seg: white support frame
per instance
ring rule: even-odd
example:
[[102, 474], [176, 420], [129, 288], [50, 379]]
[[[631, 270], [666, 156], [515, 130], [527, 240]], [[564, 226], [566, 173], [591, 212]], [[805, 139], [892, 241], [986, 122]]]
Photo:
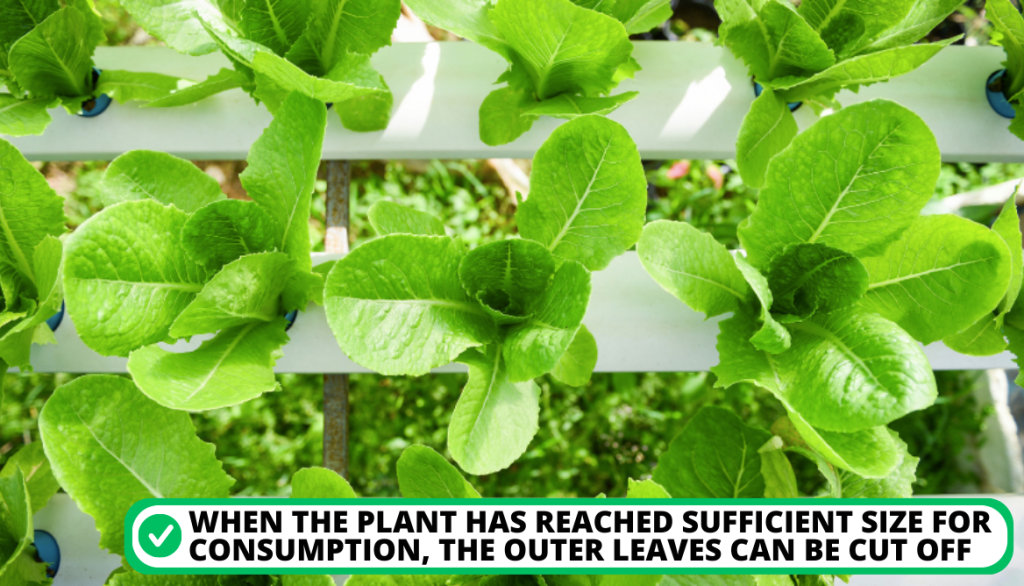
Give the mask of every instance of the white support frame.
[[[390, 126], [382, 132], [358, 133], [345, 130], [336, 115], [331, 115], [322, 155], [325, 160], [470, 158], [499, 157], [530, 158], [560, 120], [541, 118], [531, 131], [508, 145], [489, 147], [479, 141], [477, 110], [506, 64], [497, 54], [470, 42], [400, 43], [382, 50], [372, 59], [395, 94], [395, 107]], [[645, 159], [687, 158], [724, 159], [733, 157], [737, 130], [754, 97], [747, 69], [724, 48], [704, 43], [636, 42], [634, 54], [644, 69], [620, 85], [620, 91], [639, 90], [641, 95], [609, 116], [625, 125]], [[54, 121], [43, 136], [17, 138], [12, 142], [31, 160], [109, 160], [130, 149], [162, 150], [188, 159], [242, 159], [272, 117], [239, 89], [188, 106], [163, 110], [114, 104], [98, 118], [79, 118], [54, 110]], [[916, 70], [889, 82], [862, 89], [859, 94], [843, 91], [838, 99], [846, 105], [878, 97], [898, 101], [923, 117], [937, 137], [944, 161], [995, 162], [1024, 162], [1024, 143], [1005, 130], [1009, 124], [988, 106], [983, 88], [988, 75], [1002, 67], [1003, 51], [998, 47], [950, 47]], [[220, 54], [192, 58], [158, 47], [99, 48], [95, 59], [100, 68], [163, 72], [198, 80], [229, 64]], [[804, 128], [816, 118], [809, 107], [798, 109], [796, 118]]]

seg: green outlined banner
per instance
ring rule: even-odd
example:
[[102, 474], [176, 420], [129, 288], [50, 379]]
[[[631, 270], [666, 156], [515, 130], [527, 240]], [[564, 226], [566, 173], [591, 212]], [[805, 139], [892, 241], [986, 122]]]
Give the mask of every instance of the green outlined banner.
[[1006, 567], [1012, 556], [1013, 519], [1008, 509], [997, 500], [982, 498], [943, 499], [249, 499], [148, 499], [135, 504], [125, 519], [125, 552], [132, 567], [144, 574], [677, 574], [993, 574]]

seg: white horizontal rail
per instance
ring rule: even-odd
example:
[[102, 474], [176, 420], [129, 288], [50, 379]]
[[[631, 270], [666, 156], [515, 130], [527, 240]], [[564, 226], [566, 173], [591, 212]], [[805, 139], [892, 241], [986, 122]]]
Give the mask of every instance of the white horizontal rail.
[[[99, 548], [99, 536], [92, 518], [81, 511], [66, 494], [58, 494], [53, 497], [48, 505], [34, 516], [35, 527], [49, 532], [55, 537], [62, 554], [60, 570], [54, 581], [54, 586], [95, 586], [102, 584], [107, 575], [120, 565], [120, 558]], [[850, 583], [854, 586], [958, 586], [969, 583], [975, 586], [1019, 586], [1024, 580], [1024, 524], [1017, 523], [1014, 529], [1014, 555], [1007, 569], [995, 575], [971, 576], [965, 580], [964, 576], [950, 575], [936, 575], [920, 576], [906, 575], [854, 576]], [[962, 495], [966, 497], [986, 496], [998, 499], [1009, 507], [1014, 518], [1020, 520], [1024, 515], [1024, 495]], [[340, 585], [344, 583], [346, 576], [335, 576], [335, 583]]]
[[[539, 120], [531, 131], [509, 145], [488, 148], [478, 138], [477, 109], [506, 64], [497, 54], [469, 42], [401, 43], [382, 50], [372, 59], [396, 95], [393, 117], [386, 131], [360, 134], [343, 129], [337, 116], [331, 116], [323, 153], [324, 159], [417, 159], [503, 157], [530, 158], [559, 121], [547, 118]], [[640, 90], [640, 96], [610, 116], [627, 127], [645, 159], [688, 158], [732, 158], [738, 128], [754, 96], [746, 68], [724, 48], [702, 43], [637, 42], [634, 54], [644, 70], [620, 85], [621, 91]], [[161, 150], [189, 159], [242, 159], [270, 119], [270, 114], [240, 90], [233, 90], [191, 106], [168, 109], [146, 109], [134, 104], [112, 106], [99, 117], [86, 119], [53, 110], [54, 122], [43, 136], [16, 138], [13, 143], [31, 160], [107, 160], [131, 149]], [[889, 82], [862, 89], [859, 95], [843, 91], [838, 98], [845, 105], [880, 97], [899, 102], [921, 115], [936, 134], [944, 160], [976, 162], [1024, 162], [1024, 143], [1005, 130], [1009, 123], [988, 106], [983, 88], [988, 75], [1001, 67], [1003, 53], [999, 47], [950, 47], [946, 48], [918, 70]], [[99, 67], [174, 74], [198, 80], [229, 64], [218, 54], [190, 58], [160, 47], [99, 48], [95, 59]], [[803, 127], [815, 120], [811, 108], [800, 108], [796, 116]]]
[[[599, 350], [597, 372], [662, 372], [707, 371], [719, 361], [715, 347], [719, 318], [707, 321], [665, 291], [647, 275], [634, 252], [628, 252], [613, 262], [606, 270], [594, 273], [592, 296], [584, 322], [596, 338]], [[285, 373], [356, 373], [369, 371], [350, 360], [339, 348], [327, 323], [323, 307], [311, 306], [308, 312], [302, 313], [289, 333], [291, 340], [284, 348], [284, 357], [277, 362], [275, 371]], [[78, 336], [71, 319], [67, 315], [55, 334], [58, 344], [32, 347], [32, 365], [37, 372], [68, 372], [77, 373], [126, 372], [126, 358], [101, 356], [85, 346]], [[924, 348], [935, 370], [983, 370], [997, 368], [1016, 368], [1009, 353], [986, 357], [971, 357], [954, 352], [937, 342]], [[183, 351], [199, 346], [198, 336], [190, 343], [181, 342], [168, 348]], [[465, 371], [465, 367], [453, 364], [437, 370], [441, 372]], [[340, 255], [317, 254], [313, 263], [323, 262]]]

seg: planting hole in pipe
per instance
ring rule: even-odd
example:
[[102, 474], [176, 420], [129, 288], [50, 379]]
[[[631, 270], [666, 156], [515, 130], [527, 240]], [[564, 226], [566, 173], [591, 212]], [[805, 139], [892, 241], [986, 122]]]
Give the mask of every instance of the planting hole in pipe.
[[[104, 112], [109, 106], [111, 102], [111, 98], [105, 94], [100, 95], [85, 101], [82, 104], [82, 110], [78, 115], [84, 117], [95, 117]], [[96, 87], [102, 71], [93, 66], [92, 73], [93, 86]]]
[[48, 565], [46, 572], [47, 577], [52, 578], [56, 576], [60, 566], [61, 557], [59, 545], [54, 537], [48, 532], [44, 530], [34, 530], [34, 545], [36, 549], [36, 553], [37, 561], [44, 562]]
[[1006, 70], [1002, 69], [992, 73], [987, 79], [985, 87], [986, 95], [988, 102], [994, 111], [1001, 116], [1008, 119], [1013, 119], [1015, 116], [1015, 112], [1007, 97], [1004, 92], [1005, 82], [1009, 80], [1005, 79]]
[[[763, 87], [757, 82], [752, 80], [754, 91], [755, 97], [759, 97], [763, 91]], [[802, 102], [788, 102], [787, 104], [790, 111], [794, 112], [802, 106]]]
[[46, 323], [52, 331], [56, 331], [62, 322], [63, 318], [65, 314], [65, 305], [63, 301], [60, 310], [47, 319]]
[[285, 331], [289, 331], [294, 324], [297, 318], [298, 310], [292, 310], [285, 315], [285, 319], [288, 321], [288, 325], [286, 327]]

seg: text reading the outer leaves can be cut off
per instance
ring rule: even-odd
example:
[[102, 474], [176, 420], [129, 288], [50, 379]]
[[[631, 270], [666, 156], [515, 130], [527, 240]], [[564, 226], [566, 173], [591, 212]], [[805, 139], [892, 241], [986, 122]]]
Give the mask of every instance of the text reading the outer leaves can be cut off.
[[[245, 504], [150, 505], [126, 520], [126, 528], [140, 571], [218, 569], [325, 571], [372, 574], [383, 569], [472, 573], [484, 570], [550, 570], [562, 573], [731, 570], [749, 572], [779, 569], [847, 570], [906, 569], [941, 567], [990, 571], [1003, 561], [1011, 540], [1012, 519], [995, 504], [936, 505], [908, 500], [865, 505], [839, 500], [823, 505], [786, 499], [760, 504], [690, 504], [681, 498], [656, 504], [636, 504], [638, 500], [579, 499], [588, 504], [487, 500], [482, 504], [448, 501], [438, 504], [362, 503], [317, 504], [246, 499]], [[182, 535], [179, 550], [158, 557], [147, 555], [138, 527], [156, 513], [174, 518]]]

